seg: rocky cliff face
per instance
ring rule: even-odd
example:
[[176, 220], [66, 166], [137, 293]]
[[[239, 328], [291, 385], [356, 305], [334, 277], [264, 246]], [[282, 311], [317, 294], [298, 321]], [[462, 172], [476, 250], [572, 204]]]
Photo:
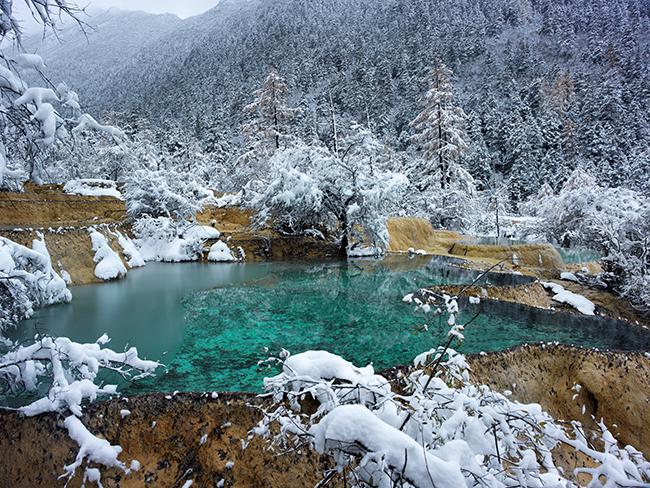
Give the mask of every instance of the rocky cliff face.
[[523, 403], [538, 403], [554, 417], [566, 420], [578, 420], [589, 429], [597, 429], [596, 421], [603, 419], [610, 430], [623, 445], [632, 445], [646, 454], [650, 455], [650, 387], [648, 381], [650, 377], [650, 360], [645, 352], [624, 352], [598, 351], [570, 346], [551, 344], [525, 344], [502, 351], [469, 357], [469, 362], [475, 379], [498, 391], [510, 390], [513, 398]]

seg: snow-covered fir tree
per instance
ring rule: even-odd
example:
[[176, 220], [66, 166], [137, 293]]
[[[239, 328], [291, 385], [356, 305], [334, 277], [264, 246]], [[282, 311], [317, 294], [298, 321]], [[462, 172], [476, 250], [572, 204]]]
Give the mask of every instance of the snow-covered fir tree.
[[438, 180], [443, 191], [450, 186], [454, 166], [468, 148], [467, 134], [465, 125], [466, 115], [461, 108], [452, 104], [453, 90], [450, 79], [452, 73], [436, 55], [433, 65], [429, 68], [427, 77], [423, 81], [429, 85], [425, 95], [418, 101], [424, 108], [411, 124], [418, 132], [411, 138], [422, 146], [421, 162], [415, 164], [410, 173], [410, 178], [419, 190], [425, 190], [431, 183], [432, 178]]

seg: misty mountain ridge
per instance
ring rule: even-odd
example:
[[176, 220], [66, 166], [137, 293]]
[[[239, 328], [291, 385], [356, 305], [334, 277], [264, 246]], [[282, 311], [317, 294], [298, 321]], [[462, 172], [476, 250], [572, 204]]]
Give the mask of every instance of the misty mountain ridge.
[[[201, 141], [215, 133], [237, 144], [240, 125], [247, 119], [241, 109], [251, 101], [251, 93], [260, 86], [273, 65], [291, 88], [290, 103], [304, 109], [297, 131], [305, 138], [331, 143], [329, 96], [343, 125], [354, 120], [365, 124], [399, 150], [413, 150], [411, 122], [420, 109], [417, 101], [426, 87], [421, 81], [436, 52], [454, 72], [454, 103], [464, 108], [473, 145], [465, 163], [475, 177], [482, 181], [490, 171], [519, 175], [520, 198], [534, 193], [545, 180], [557, 188], [574, 168], [581, 164], [607, 183], [639, 186], [637, 175], [650, 166], [648, 112], [650, 108], [650, 66], [648, 2], [644, 0], [533, 0], [413, 1], [391, 0], [252, 0], [222, 2], [204, 14], [183, 20], [174, 17], [112, 10], [93, 18], [99, 28], [89, 44], [82, 34], [69, 34], [60, 46], [47, 42], [39, 49], [53, 78], [65, 80], [79, 93], [84, 108], [100, 119], [105, 110], [146, 117], [153, 126], [183, 126]], [[562, 79], [567, 86], [562, 114], [554, 108]]]

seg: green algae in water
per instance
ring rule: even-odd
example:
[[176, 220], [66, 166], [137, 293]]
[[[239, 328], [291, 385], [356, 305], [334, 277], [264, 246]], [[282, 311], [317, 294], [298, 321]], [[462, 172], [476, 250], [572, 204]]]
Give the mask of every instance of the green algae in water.
[[[445, 263], [433, 261], [423, 269], [395, 272], [381, 265], [363, 268], [347, 263], [334, 262], [317, 265], [278, 265], [275, 273], [265, 279], [193, 293], [184, 299], [188, 324], [181, 347], [169, 365], [169, 373], [135, 384], [134, 391], [210, 390], [261, 391], [263, 378], [278, 372], [257, 367], [257, 362], [268, 357], [265, 349], [276, 355], [284, 348], [293, 353], [322, 349], [338, 354], [360, 366], [373, 362], [376, 369], [410, 362], [417, 355], [446, 342], [448, 328], [445, 313], [433, 319], [413, 311], [415, 305], [402, 303], [402, 297], [420, 286], [448, 283], [453, 284], [471, 283], [476, 273], [452, 268]], [[621, 322], [606, 319], [554, 313], [510, 303], [481, 301], [481, 316], [465, 332], [466, 341], [456, 349], [465, 353], [496, 350], [526, 342], [558, 342], [604, 349], [650, 349], [650, 334]], [[489, 281], [509, 285], [513, 281], [527, 282], [528, 278], [509, 275], [489, 275]], [[460, 320], [470, 320], [479, 308], [461, 299]], [[428, 319], [429, 333], [417, 332]]]

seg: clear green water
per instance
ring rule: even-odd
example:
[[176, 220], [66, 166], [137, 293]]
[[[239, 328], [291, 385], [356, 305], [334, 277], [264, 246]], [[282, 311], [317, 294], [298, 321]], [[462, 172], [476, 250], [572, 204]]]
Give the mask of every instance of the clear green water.
[[[373, 265], [334, 261], [319, 263], [274, 263], [269, 274], [262, 279], [192, 293], [182, 300], [188, 316], [182, 343], [168, 365], [168, 373], [134, 385], [131, 392], [187, 390], [204, 391], [209, 390], [260, 391], [263, 377], [276, 372], [257, 367], [258, 361], [267, 357], [264, 347], [276, 355], [283, 347], [295, 354], [310, 349], [324, 349], [342, 356], [360, 366], [373, 362], [376, 368], [408, 363], [418, 354], [444, 342], [448, 328], [445, 316], [431, 320], [429, 333], [415, 333], [426, 320], [421, 313], [413, 313], [414, 306], [400, 301], [404, 295], [420, 286], [448, 283], [470, 283], [475, 275], [471, 272], [448, 267], [445, 262], [422, 257], [409, 261], [403, 258]], [[650, 333], [614, 320], [557, 314], [514, 304], [485, 301], [481, 304], [482, 314], [466, 332], [466, 340], [457, 350], [468, 353], [496, 350], [525, 342], [558, 342], [603, 349], [650, 349]], [[529, 279], [511, 275], [489, 275], [490, 283], [508, 284]], [[461, 301], [461, 320], [474, 316], [478, 308]], [[406, 270], [419, 265], [423, 268]]]
[[465, 244], [480, 245], [505, 246], [522, 245], [531, 244], [536, 242], [530, 241], [513, 239], [505, 237], [486, 236], [474, 238], [463, 243]]
[[577, 248], [556, 248], [563, 260], [565, 264], [576, 263], [583, 263], [601, 260], [603, 256], [597, 251], [589, 249]]

